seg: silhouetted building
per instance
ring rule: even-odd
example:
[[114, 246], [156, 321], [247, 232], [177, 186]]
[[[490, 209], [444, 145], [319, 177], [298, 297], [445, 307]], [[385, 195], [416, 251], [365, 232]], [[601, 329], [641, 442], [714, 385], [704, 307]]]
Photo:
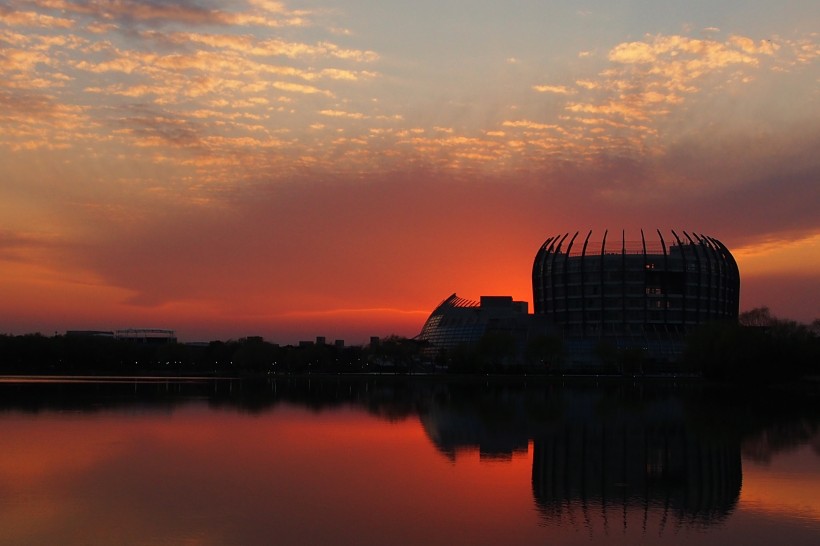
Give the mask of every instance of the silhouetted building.
[[661, 365], [681, 360], [686, 335], [696, 326], [719, 320], [738, 320], [740, 280], [737, 264], [728, 249], [717, 239], [701, 234], [671, 231], [666, 237], [657, 229], [657, 239], [647, 237], [642, 229], [639, 241], [627, 240], [624, 232], [614, 237], [605, 231], [600, 241], [592, 241], [592, 231], [580, 238], [578, 232], [548, 238], [537, 252], [532, 269], [534, 315], [527, 315], [527, 302], [514, 302], [510, 296], [482, 297], [479, 303], [451, 295], [431, 313], [418, 337], [433, 349], [446, 349], [477, 343], [486, 332], [499, 331], [511, 332], [517, 337], [519, 352], [533, 336], [560, 338], [560, 355], [568, 367], [600, 366], [607, 359], [624, 369], [629, 350], [641, 355], [632, 359]]
[[427, 352], [433, 354], [443, 349], [451, 349], [464, 345], [476, 344], [487, 332], [504, 332], [516, 335], [525, 334], [529, 326], [528, 303], [523, 301], [514, 301], [511, 296], [482, 296], [479, 302], [460, 298], [454, 293], [439, 304], [433, 311], [425, 323], [417, 339], [428, 344]]
[[612, 237], [605, 231], [601, 241], [591, 241], [592, 230], [581, 240], [578, 232], [548, 238], [536, 254], [532, 273], [535, 314], [547, 316], [578, 351], [583, 352], [584, 343], [577, 340], [609, 340], [616, 348], [637, 347], [646, 350], [656, 360], [673, 360], [681, 354], [684, 335], [695, 326], [717, 320], [737, 320], [739, 307], [739, 271], [733, 256], [721, 242], [709, 236], [671, 231], [667, 238], [658, 230], [656, 239], [648, 239], [641, 229], [639, 241], [627, 241], [623, 231], [620, 237]]
[[136, 343], [156, 345], [156, 344], [177, 343], [177, 338], [174, 330], [162, 329], [140, 328], [116, 330], [113, 335], [117, 339]]
[[85, 330], [66, 330], [66, 336], [77, 337], [99, 337], [114, 338], [115, 334], [113, 331], [86, 330]]

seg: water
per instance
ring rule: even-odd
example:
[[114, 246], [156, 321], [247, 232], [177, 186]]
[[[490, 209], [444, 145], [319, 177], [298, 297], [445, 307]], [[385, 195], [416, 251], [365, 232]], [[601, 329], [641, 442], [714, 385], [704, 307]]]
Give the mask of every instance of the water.
[[0, 381], [0, 544], [127, 545], [497, 544], [820, 544], [820, 412], [816, 396], [797, 392], [744, 392], [706, 389], [696, 384], [605, 383], [567, 386], [548, 382], [448, 382], [426, 379], [411, 381], [382, 377], [352, 380], [316, 377], [255, 382], [194, 380], [47, 381], [37, 382]]

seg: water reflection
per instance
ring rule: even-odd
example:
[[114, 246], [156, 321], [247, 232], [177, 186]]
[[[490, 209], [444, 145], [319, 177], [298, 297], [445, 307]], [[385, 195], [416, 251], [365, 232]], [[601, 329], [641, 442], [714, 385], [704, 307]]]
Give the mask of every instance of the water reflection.
[[699, 429], [697, 420], [688, 419], [682, 392], [662, 392], [628, 386], [611, 389], [577, 389], [548, 387], [521, 391], [485, 389], [468, 396], [433, 396], [421, 415], [426, 432], [445, 456], [453, 458], [459, 449], [477, 448], [483, 457], [503, 458], [526, 449], [531, 441], [533, 449], [532, 488], [536, 505], [543, 518], [551, 523], [576, 525], [578, 521], [607, 530], [614, 524], [622, 525], [627, 522], [626, 512], [636, 512], [641, 526], [653, 519], [661, 526], [707, 525], [719, 522], [728, 516], [737, 504], [742, 482], [740, 438], [735, 433], [715, 435], [712, 431]]
[[[739, 498], [742, 480], [740, 446], [736, 440], [705, 437], [686, 425], [683, 414], [674, 411], [679, 405], [666, 401], [653, 404], [640, 413], [635, 412], [602, 419], [569, 418], [562, 425], [534, 441], [533, 470], [533, 489], [537, 505], [545, 518], [565, 522], [580, 517], [591, 526], [596, 518], [603, 530], [628, 524], [627, 513], [634, 513], [644, 529], [652, 520], [662, 533], [669, 525], [676, 529], [683, 525], [710, 525], [721, 521], [733, 511]], [[584, 409], [573, 405], [576, 411]]]
[[[419, 378], [412, 380], [384, 376], [359, 378], [282, 377], [264, 381], [143, 379], [71, 382], [0, 382], [0, 420], [7, 442], [6, 461], [18, 467], [0, 478], [12, 507], [17, 503], [8, 491], [27, 491], [26, 480], [38, 477], [40, 485], [59, 484], [60, 494], [91, 503], [91, 489], [101, 498], [119, 494], [111, 484], [124, 483], [130, 495], [116, 497], [128, 512], [152, 514], [161, 505], [164, 518], [186, 502], [191, 508], [190, 518], [166, 522], [169, 529], [201, 530], [230, 516], [257, 533], [238, 543], [267, 543], [261, 529], [278, 516], [279, 533], [289, 525], [310, 526], [310, 507], [319, 502], [332, 511], [321, 519], [328, 532], [315, 539], [330, 540], [339, 529], [354, 527], [369, 538], [377, 521], [380, 539], [413, 529], [415, 543], [450, 543], [466, 532], [458, 526], [473, 525], [477, 543], [525, 543], [546, 537], [566, 543], [569, 537], [659, 537], [659, 542], [692, 530], [721, 529], [733, 520], [750, 527], [742, 508], [742, 460], [764, 465], [781, 453], [819, 444], [820, 411], [812, 398], [795, 393], [712, 391], [695, 384], [608, 383], [562, 385], [545, 381], [480, 382]], [[518, 468], [503, 477], [510, 483], [478, 486], [491, 472], [468, 463], [477, 453], [479, 462]], [[818, 481], [817, 459], [803, 475], [809, 514], [820, 514], [812, 488]], [[65, 477], [47, 471], [68, 464], [77, 475], [70, 487]], [[777, 496], [776, 486], [756, 478], [750, 489]], [[176, 488], [149, 487], [153, 473]], [[65, 415], [99, 416], [100, 427], [86, 419], [66, 420]], [[481, 527], [495, 520], [495, 534]], [[231, 514], [232, 506], [242, 506], [246, 513]], [[428, 527], [416, 528], [422, 512]], [[34, 423], [43, 429], [24, 436]], [[55, 445], [38, 443], [50, 434]], [[402, 426], [373, 427], [374, 421]], [[427, 441], [428, 456], [416, 438]], [[812, 518], [809, 536], [819, 528]], [[38, 418], [20, 423], [19, 415]], [[712, 534], [716, 544], [728, 537]], [[319, 422], [306, 415], [326, 416]], [[59, 445], [74, 446], [68, 454]]]

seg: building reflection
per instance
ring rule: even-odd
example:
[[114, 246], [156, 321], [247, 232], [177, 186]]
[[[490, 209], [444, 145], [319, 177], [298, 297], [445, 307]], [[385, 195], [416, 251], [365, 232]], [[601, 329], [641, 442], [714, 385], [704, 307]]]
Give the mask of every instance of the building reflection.
[[545, 522], [551, 525], [581, 525], [590, 530], [598, 528], [607, 533], [614, 528], [655, 526], [660, 532], [669, 527], [713, 525], [725, 519], [734, 509], [739, 498], [742, 480], [741, 445], [738, 437], [716, 433], [699, 426], [699, 420], [689, 418], [683, 400], [673, 395], [649, 396], [645, 393], [561, 389], [517, 398], [506, 391], [477, 401], [480, 407], [469, 408], [464, 401], [432, 397], [421, 418], [425, 431], [441, 453], [453, 459], [459, 450], [478, 450], [482, 458], [503, 458], [532, 447], [532, 489], [536, 508]]
[[437, 452], [456, 463], [463, 452], [478, 453], [481, 459], [505, 460], [524, 453], [532, 456], [531, 484], [532, 504], [545, 526], [580, 527], [598, 535], [625, 529], [631, 532], [667, 531], [688, 527], [695, 529], [722, 523], [737, 507], [742, 481], [741, 459], [767, 460], [777, 453], [813, 442], [820, 446], [820, 410], [814, 397], [771, 391], [763, 404], [756, 393], [746, 393], [739, 389], [714, 391], [697, 384], [597, 382], [579, 380], [565, 386], [552, 379], [484, 379], [405, 378], [387, 375], [346, 378], [342, 376], [287, 376], [261, 381], [153, 378], [87, 378], [79, 380], [0, 380], [0, 413], [140, 411], [170, 413], [188, 404], [207, 404], [210, 408], [256, 414], [274, 412], [283, 406], [300, 406], [318, 412], [354, 407], [386, 421], [417, 420]]
[[645, 523], [651, 513], [659, 518], [661, 524], [710, 524], [720, 521], [732, 512], [739, 497], [742, 479], [740, 445], [696, 438], [682, 423], [657, 426], [644, 422], [631, 422], [615, 426], [589, 425], [569, 426], [534, 441], [532, 484], [536, 505], [545, 518], [559, 522], [576, 518], [580, 512], [584, 519], [599, 518], [605, 529], [615, 522], [626, 522], [625, 512], [640, 512]]

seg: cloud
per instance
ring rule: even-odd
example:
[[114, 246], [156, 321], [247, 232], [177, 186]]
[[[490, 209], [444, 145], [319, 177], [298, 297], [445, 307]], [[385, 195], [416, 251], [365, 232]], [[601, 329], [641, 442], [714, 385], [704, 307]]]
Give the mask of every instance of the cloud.
[[[217, 308], [250, 312], [263, 306], [273, 313], [295, 308], [317, 311], [349, 306], [350, 300], [368, 306], [414, 307], [421, 283], [433, 299], [452, 291], [454, 282], [479, 289], [492, 276], [501, 254], [514, 264], [526, 294], [526, 263], [543, 237], [543, 229], [671, 227], [713, 234], [734, 248], [779, 234], [787, 238], [820, 232], [814, 204], [820, 196], [815, 184], [820, 166], [800, 149], [787, 157], [767, 151], [768, 141], [754, 143], [738, 142], [736, 149], [711, 150], [689, 142], [667, 156], [641, 162], [610, 157], [586, 164], [558, 164], [508, 175], [476, 174], [462, 177], [437, 169], [434, 156], [424, 169], [367, 174], [364, 178], [351, 174], [302, 175], [270, 186], [262, 179], [214, 207], [149, 205], [147, 218], [137, 224], [120, 222], [115, 215], [99, 225], [106, 237], [78, 254], [82, 266], [94, 270], [110, 284], [133, 292], [132, 304], [156, 306], [183, 300], [211, 301]], [[416, 146], [456, 147], [466, 155], [498, 157], [499, 151], [477, 140], [444, 139], [415, 140]], [[709, 168], [724, 154], [756, 156], [755, 164], [731, 177], [731, 167], [709, 173]], [[186, 138], [178, 124], [167, 121], [144, 125], [154, 133], [165, 133], [167, 139]], [[483, 236], [476, 238], [470, 218], [484, 217]], [[475, 280], [445, 274], [445, 270], [459, 271], [471, 267]], [[547, 218], [542, 204], [554, 202], [560, 196], [561, 207], [551, 207]], [[788, 171], [782, 169], [783, 161], [803, 158]], [[333, 264], [333, 284], [326, 284], [327, 264]], [[773, 193], [787, 194], [773, 206]], [[379, 249], [377, 261], [371, 260], [374, 249]]]
[[27, 261], [32, 251], [38, 251], [55, 247], [60, 239], [51, 233], [23, 231], [17, 231], [6, 229], [0, 231], [0, 260], [23, 261]]
[[292, 26], [304, 26], [309, 24], [309, 12], [303, 10], [297, 11], [288, 10], [282, 3], [250, 1], [251, 10], [234, 12], [209, 6], [218, 4], [204, 1], [186, 0], [171, 2], [163, 2], [156, 0], [29, 0], [29, 4], [43, 10], [57, 10], [66, 13], [90, 18], [97, 21], [116, 21], [117, 26], [128, 26], [136, 24], [153, 25], [176, 24], [225, 26], [230, 25], [275, 27]]
[[[647, 120], [651, 116], [642, 107], [646, 104], [636, 104], [640, 99], [629, 101], [634, 104], [613, 101], [606, 104], [598, 104], [570, 103], [566, 105], [566, 109], [571, 112], [600, 115], [612, 115], [620, 117], [628, 121], [637, 120]], [[665, 111], [660, 111], [655, 114], [663, 114], [668, 113]]]
[[753, 56], [761, 53], [770, 54], [771, 50], [766, 41], [761, 41], [759, 47], [751, 39], [739, 36], [730, 37], [727, 43], [710, 40], [695, 39], [678, 35], [660, 35], [643, 42], [627, 42], [618, 45], [611, 50], [608, 57], [611, 62], [627, 64], [640, 64], [655, 63], [660, 65], [659, 72], [664, 73], [677, 73], [683, 71], [690, 79], [702, 75], [703, 71], [719, 69], [734, 64], [746, 64], [757, 65], [758, 60]]
[[289, 82], [279, 81], [271, 82], [272, 87], [287, 92], [310, 95], [319, 94], [330, 97], [334, 96], [332, 92], [328, 90], [324, 90], [313, 86]]
[[677, 135], [665, 132], [665, 126], [685, 127], [698, 117], [681, 118], [707, 104], [717, 96], [733, 93], [739, 96], [754, 92], [740, 89], [742, 85], [749, 86], [758, 79], [770, 82], [775, 80], [777, 74], [800, 66], [800, 52], [812, 49], [798, 46], [800, 40], [782, 41], [781, 45], [770, 40], [756, 40], [740, 35], [731, 35], [726, 40], [693, 38], [680, 35], [654, 35], [641, 40], [619, 43], [610, 49], [604, 66], [594, 75], [576, 78], [573, 86], [555, 84], [533, 87], [534, 91], [568, 97], [562, 106], [567, 115], [561, 116], [565, 130], [601, 150], [610, 149], [612, 153], [663, 153], [664, 147], [675, 141]]
[[71, 19], [62, 17], [58, 17], [32, 12], [14, 11], [8, 8], [0, 6], [0, 22], [10, 26], [19, 26], [38, 27], [48, 29], [68, 29], [74, 26], [75, 22]]
[[13, 151], [44, 149], [61, 149], [69, 147], [76, 133], [90, 124], [85, 109], [77, 106], [61, 104], [48, 95], [36, 92], [3, 89], [0, 86], [0, 149], [5, 147]]
[[536, 85], [532, 87], [535, 91], [543, 93], [550, 93], [562, 95], [568, 95], [576, 93], [574, 90], [562, 85]]
[[102, 20], [112, 20], [157, 21], [203, 24], [207, 23], [216, 24], [225, 24], [230, 21], [230, 14], [226, 12], [199, 6], [190, 0], [181, 2], [167, 3], [150, 1], [122, 0], [103, 1], [99, 0], [79, 0], [75, 1], [61, 0], [32, 0], [32, 4], [45, 9], [58, 9], [64, 12], [89, 16]]
[[553, 124], [548, 124], [538, 123], [533, 121], [527, 120], [523, 120], [509, 121], [510, 120], [502, 122], [502, 127], [520, 128], [536, 130], [559, 129], [561, 128], [557, 125]]
[[157, 113], [153, 115], [139, 115], [121, 119], [120, 122], [123, 126], [123, 132], [134, 136], [138, 145], [151, 146], [170, 146], [187, 148], [202, 146], [202, 128], [189, 120], [167, 114]]
[[160, 32], [153, 30], [140, 33], [145, 38], [160, 43], [177, 45], [178, 46], [193, 43], [204, 45], [216, 49], [222, 49], [236, 51], [249, 55], [267, 57], [279, 56], [293, 59], [306, 58], [310, 59], [323, 58], [332, 58], [348, 60], [356, 62], [372, 62], [378, 59], [378, 55], [371, 51], [343, 48], [333, 43], [327, 41], [310, 44], [276, 38], [259, 39], [252, 35], [212, 34], [197, 32]]
[[357, 112], [349, 112], [337, 110], [327, 109], [319, 112], [321, 115], [329, 117], [338, 117], [350, 119], [364, 119], [368, 117], [361, 113]]

